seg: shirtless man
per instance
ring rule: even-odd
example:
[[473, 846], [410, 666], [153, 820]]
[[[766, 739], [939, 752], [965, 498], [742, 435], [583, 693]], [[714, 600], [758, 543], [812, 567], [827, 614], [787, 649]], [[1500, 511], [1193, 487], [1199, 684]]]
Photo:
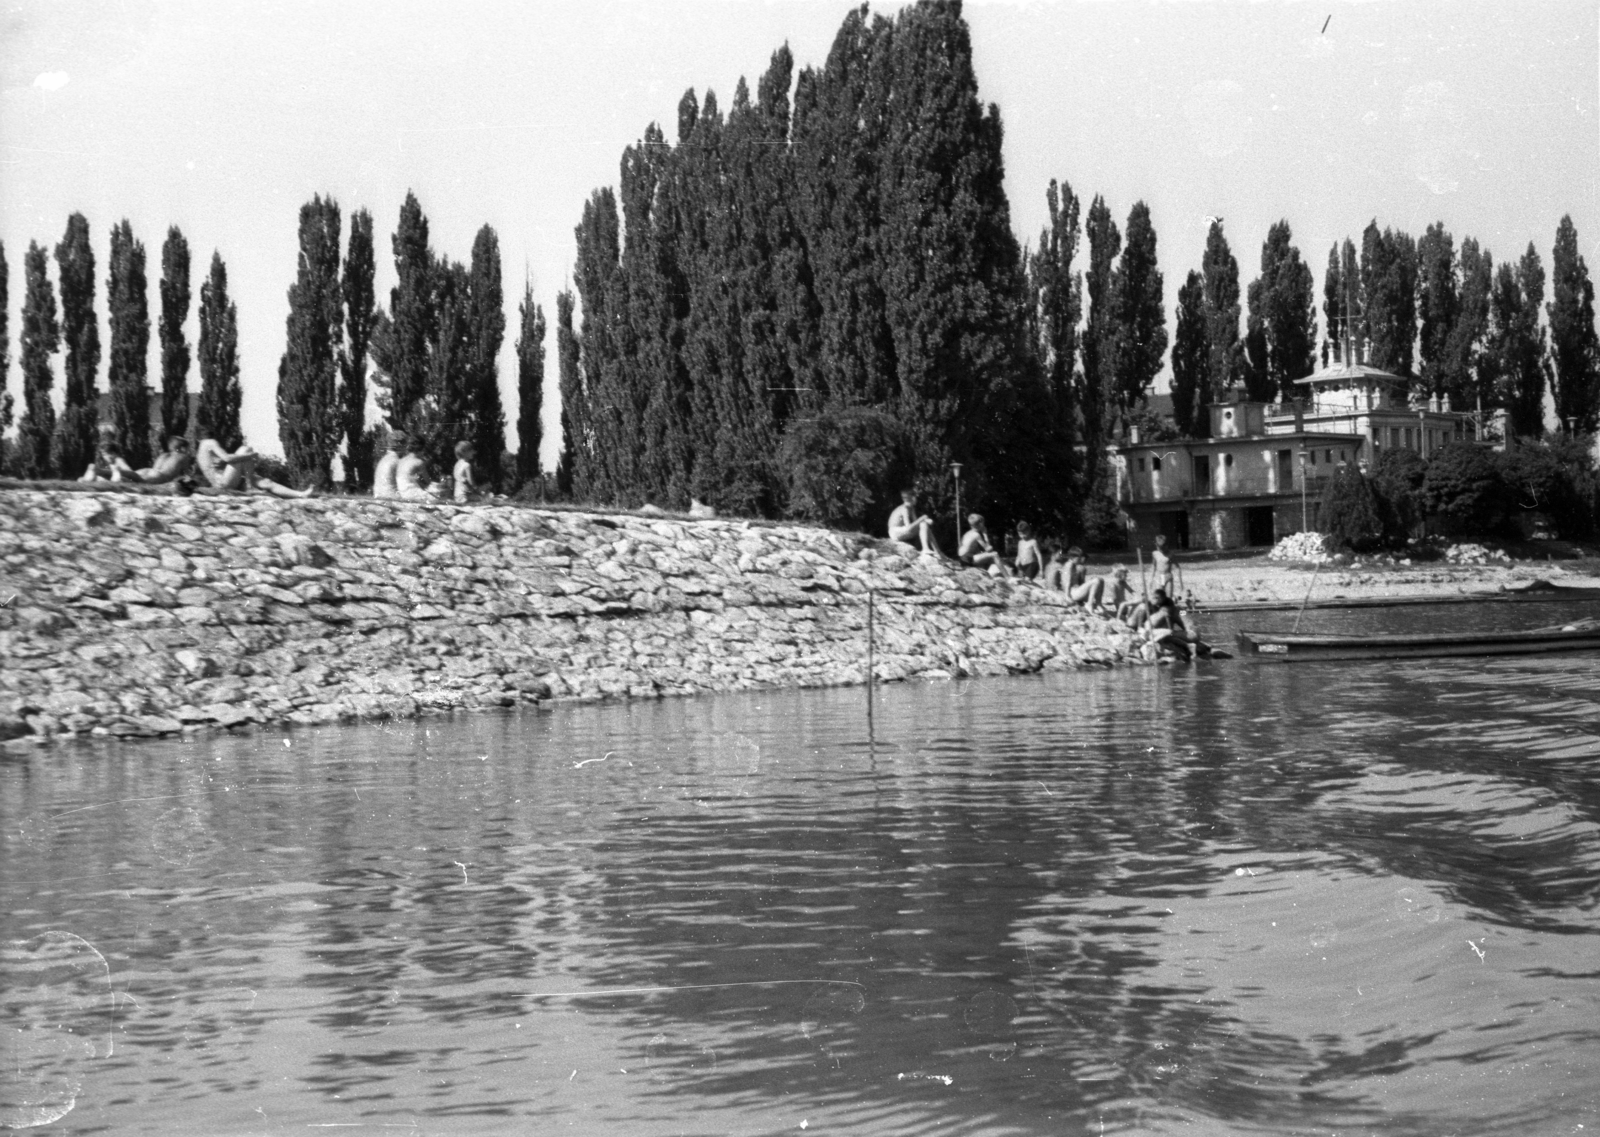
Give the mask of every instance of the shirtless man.
[[182, 436], [175, 435], [168, 438], [167, 449], [151, 467], [137, 471], [138, 479], [147, 484], [165, 484], [187, 475], [194, 467], [194, 459], [190, 452], [188, 440]]
[[1152, 567], [1152, 582], [1155, 587], [1164, 589], [1170, 598], [1177, 595], [1174, 585], [1174, 562], [1166, 550], [1166, 539], [1164, 535], [1156, 535], [1154, 542], [1154, 548], [1151, 559]]
[[195, 459], [202, 476], [209, 485], [219, 490], [259, 490], [282, 498], [304, 498], [312, 496], [313, 489], [294, 490], [257, 474], [255, 470], [257, 455], [247, 444], [230, 455], [215, 439], [201, 439]]
[[1105, 582], [1103, 578], [1088, 578], [1084, 554], [1080, 547], [1072, 547], [1067, 554], [1067, 566], [1065, 572], [1064, 587], [1069, 599], [1089, 609], [1100, 608], [1104, 599]]
[[908, 487], [901, 490], [902, 504], [892, 512], [888, 522], [888, 535], [891, 540], [911, 545], [915, 537], [923, 552], [937, 555], [939, 550], [932, 532], [933, 521], [926, 515], [916, 513], [916, 492]]
[[1044, 566], [1042, 556], [1036, 535], [1031, 525], [1025, 521], [1017, 522], [1018, 539], [1014, 563], [1017, 574], [1031, 581], [1040, 576]]
[[995, 550], [987, 533], [986, 524], [982, 515], [975, 512], [968, 515], [969, 530], [963, 535], [958, 551], [959, 560], [965, 565], [987, 569], [996, 574], [1001, 572], [999, 553]]
[[471, 442], [459, 440], [455, 447], [456, 461], [452, 473], [454, 483], [453, 498], [457, 504], [462, 504], [474, 497], [478, 496], [478, 488], [473, 479], [472, 463], [475, 456], [475, 448]]
[[1159, 649], [1171, 651], [1185, 661], [1190, 660], [1196, 651], [1203, 650], [1205, 646], [1192, 635], [1175, 603], [1164, 589], [1158, 588], [1152, 593], [1150, 613], [1148, 622], [1151, 640]]

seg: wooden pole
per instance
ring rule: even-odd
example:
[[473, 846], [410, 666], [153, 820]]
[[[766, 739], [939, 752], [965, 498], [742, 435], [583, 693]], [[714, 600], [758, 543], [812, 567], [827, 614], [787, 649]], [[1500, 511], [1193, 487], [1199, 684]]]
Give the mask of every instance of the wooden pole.
[[873, 728], [873, 693], [875, 674], [875, 599], [873, 591], [868, 589], [867, 642], [867, 674], [866, 678], [867, 714], [870, 734]]
[[1308, 603], [1318, 575], [1323, 562], [1318, 562], [1315, 567], [1311, 581], [1296, 617], [1292, 631], [1297, 632], [1305, 609]]
[[1141, 582], [1141, 587], [1145, 604], [1148, 608], [1150, 597], [1145, 566], [1142, 556], [1142, 547], [1136, 546], [1136, 553], [1140, 570]]

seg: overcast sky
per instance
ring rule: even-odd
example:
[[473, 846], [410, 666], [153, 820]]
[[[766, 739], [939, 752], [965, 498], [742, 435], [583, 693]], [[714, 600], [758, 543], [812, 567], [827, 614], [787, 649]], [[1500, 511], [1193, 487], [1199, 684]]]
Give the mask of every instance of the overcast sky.
[[[408, 187], [420, 197], [437, 251], [465, 261], [484, 221], [498, 230], [511, 305], [526, 272], [550, 320], [573, 261], [573, 228], [591, 189], [616, 182], [621, 151], [653, 121], [671, 124], [684, 88], [714, 89], [725, 106], [741, 74], [753, 82], [785, 40], [800, 66], [821, 65], [848, 5], [838, 0], [640, 0], [632, 3], [391, 0], [236, 2], [229, 0], [6, 0], [0, 20], [0, 232], [10, 269], [11, 391], [21, 406], [17, 346], [24, 252], [32, 239], [53, 250], [72, 210], [87, 214], [95, 243], [103, 345], [108, 229], [125, 216], [149, 251], [153, 323], [161, 246], [168, 224], [178, 224], [191, 243], [195, 297], [214, 248], [224, 256], [239, 309], [245, 434], [259, 450], [281, 453], [272, 406], [302, 203], [318, 192], [375, 215], [381, 302], [394, 280], [387, 242]], [[1320, 284], [1330, 244], [1377, 221], [1419, 235], [1432, 220], [1479, 239], [1501, 261], [1535, 243], [1547, 263], [1559, 217], [1572, 214], [1586, 260], [1600, 265], [1600, 6], [1591, 0], [1532, 3], [1235, 3], [1035, 2], [967, 4], [981, 96], [1001, 106], [1012, 221], [1021, 241], [1037, 242], [1049, 178], [1066, 179], [1085, 201], [1102, 192], [1120, 226], [1136, 199], [1150, 204], [1171, 311], [1185, 272], [1199, 263], [1208, 215], [1220, 215], [1247, 283], [1270, 223], [1286, 217]], [[508, 422], [516, 421], [512, 309], [502, 368]], [[556, 443], [552, 327], [545, 455]], [[151, 383], [160, 373], [152, 334]]]

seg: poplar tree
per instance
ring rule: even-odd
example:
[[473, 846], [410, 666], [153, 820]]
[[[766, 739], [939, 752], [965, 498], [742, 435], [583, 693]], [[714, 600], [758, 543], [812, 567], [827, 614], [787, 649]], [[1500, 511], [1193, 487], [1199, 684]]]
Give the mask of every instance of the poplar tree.
[[1489, 251], [1481, 248], [1475, 239], [1469, 237], [1462, 240], [1459, 256], [1459, 313], [1445, 345], [1446, 366], [1443, 371], [1455, 383], [1448, 392], [1454, 410], [1474, 409], [1480, 404], [1495, 406], [1496, 399], [1491, 364], [1487, 363], [1485, 345], [1489, 329], [1490, 298], [1493, 287], [1493, 261]]
[[1324, 282], [1324, 311], [1327, 333], [1322, 352], [1323, 365], [1327, 366], [1331, 360], [1353, 365], [1354, 342], [1359, 336], [1360, 311], [1359, 278], [1354, 244], [1347, 237], [1342, 244], [1336, 242], [1330, 249]]
[[1261, 250], [1260, 275], [1247, 290], [1249, 313], [1247, 320], [1245, 384], [1251, 400], [1268, 401], [1294, 395], [1293, 382], [1312, 373], [1315, 362], [1316, 327], [1313, 274], [1292, 242], [1292, 233], [1287, 220], [1280, 220], [1271, 227]]
[[46, 251], [31, 241], [25, 260], [25, 296], [19, 340], [21, 369], [23, 378], [24, 411], [19, 424], [17, 467], [21, 476], [31, 478], [50, 478], [56, 474], [51, 445], [55, 424], [55, 414], [50, 398], [50, 390], [54, 381], [50, 358], [59, 348], [60, 340], [55, 294], [48, 277]]
[[583, 388], [580, 345], [573, 323], [574, 300], [570, 289], [557, 294], [557, 341], [558, 387], [561, 411], [561, 445], [556, 472], [557, 488], [562, 495], [575, 495], [580, 500], [591, 500], [588, 490], [588, 401]]
[[581, 359], [584, 432], [578, 439], [573, 489], [586, 501], [615, 501], [650, 490], [637, 475], [645, 439], [642, 408], [650, 393], [629, 382], [624, 369], [631, 356], [632, 332], [628, 318], [628, 292], [620, 263], [620, 226], [615, 195], [606, 187], [592, 194], [576, 232], [578, 244], [573, 281], [582, 304], [582, 321], [577, 333], [583, 345]]
[[1077, 435], [1077, 385], [1075, 381], [1079, 326], [1082, 315], [1082, 275], [1072, 269], [1079, 242], [1079, 201], [1068, 183], [1051, 180], [1046, 192], [1049, 223], [1040, 233], [1038, 249], [1030, 258], [1030, 298], [1036, 324], [1036, 353], [1041, 365], [1051, 413], [1053, 432], [1062, 443], [1059, 451], [1068, 481], [1076, 476], [1076, 453], [1071, 443]]
[[1101, 453], [1107, 438], [1106, 408], [1111, 386], [1109, 360], [1114, 331], [1111, 303], [1112, 278], [1115, 258], [1121, 247], [1121, 236], [1101, 195], [1096, 195], [1087, 213], [1084, 226], [1088, 261], [1084, 278], [1087, 297], [1087, 316], [1081, 339], [1082, 364], [1078, 400], [1083, 431], [1081, 440], [1087, 451], [1087, 464], [1083, 472], [1085, 495], [1092, 493], [1098, 480]]
[[1461, 316], [1461, 297], [1453, 238], [1441, 221], [1428, 226], [1418, 245], [1417, 306], [1420, 319], [1419, 349], [1421, 386], [1431, 397], [1449, 396], [1463, 386], [1463, 378], [1456, 369], [1462, 361], [1450, 351], [1451, 340]]
[[162, 256], [162, 278], [160, 283], [161, 313], [159, 328], [162, 368], [162, 433], [166, 436], [182, 436], [188, 433], [188, 406], [187, 380], [191, 362], [191, 351], [182, 328], [188, 316], [191, 299], [189, 246], [177, 226], [171, 226], [163, 245]]
[[1179, 292], [1175, 332], [1171, 355], [1173, 404], [1175, 425], [1183, 437], [1201, 437], [1208, 433], [1204, 406], [1210, 381], [1210, 356], [1207, 334], [1208, 327], [1204, 301], [1204, 279], [1199, 272], [1191, 270]]
[[1168, 343], [1163, 306], [1163, 276], [1157, 267], [1156, 238], [1146, 203], [1139, 201], [1133, 206], [1128, 217], [1124, 247], [1112, 280], [1111, 312], [1112, 338], [1110, 358], [1111, 394], [1117, 413], [1124, 419], [1146, 400], [1155, 377], [1160, 372]]
[[389, 310], [376, 319], [370, 347], [372, 359], [381, 374], [373, 379], [381, 389], [377, 400], [392, 429], [409, 429], [415, 407], [427, 388], [429, 344], [435, 338], [434, 259], [429, 244], [429, 225], [414, 194], [408, 190], [392, 240], [392, 249], [398, 281], [390, 294]]
[[495, 230], [486, 224], [477, 232], [472, 249], [468, 295], [470, 343], [465, 377], [470, 388], [465, 401], [470, 409], [470, 429], [457, 435], [474, 443], [480, 465], [487, 471], [489, 485], [498, 493], [501, 479], [501, 456], [506, 451], [505, 418], [500, 394], [498, 357], [504, 339], [506, 324], [499, 243]]
[[[13, 398], [8, 388], [10, 358], [9, 319], [9, 267], [5, 254], [4, 243], [0, 240], [0, 437], [11, 427], [13, 419]], [[0, 474], [7, 473], [8, 444], [0, 438]]]
[[110, 313], [110, 360], [107, 374], [111, 397], [112, 422], [126, 462], [138, 469], [151, 462], [148, 369], [150, 331], [145, 246], [134, 238], [129, 222], [125, 219], [111, 231], [110, 268], [108, 280], [108, 305]]
[[424, 455], [434, 473], [443, 475], [453, 467], [455, 442], [471, 438], [475, 422], [475, 393], [472, 382], [473, 351], [472, 338], [473, 316], [470, 273], [465, 265], [442, 257], [434, 267], [434, 336], [428, 346], [424, 394], [415, 406], [409, 419], [414, 448]]
[[1596, 334], [1594, 292], [1585, 261], [1579, 253], [1577, 235], [1569, 214], [1558, 225], [1552, 259], [1552, 299], [1547, 308], [1553, 364], [1552, 383], [1556, 416], [1562, 431], [1569, 434], [1593, 434], [1600, 425], [1600, 341]]
[[235, 304], [229, 299], [226, 268], [219, 252], [214, 251], [207, 279], [201, 288], [199, 310], [198, 365], [202, 386], [196, 409], [195, 435], [200, 439], [211, 438], [231, 453], [243, 443], [240, 417], [241, 393], [237, 347], [237, 312]]
[[519, 306], [519, 335], [515, 345], [518, 365], [518, 434], [517, 475], [519, 483], [525, 485], [540, 479], [540, 448], [542, 441], [542, 413], [545, 364], [544, 343], [546, 332], [545, 317], [541, 307], [534, 302], [531, 283], [525, 283], [524, 295]]
[[1518, 437], [1537, 437], [1543, 434], [1543, 400], [1550, 369], [1546, 351], [1545, 331], [1538, 321], [1544, 299], [1545, 273], [1538, 254], [1532, 243], [1514, 268], [1509, 262], [1499, 265], [1490, 299], [1490, 325], [1487, 350], [1501, 405], [1508, 411], [1508, 431]]
[[337, 202], [317, 196], [300, 208], [297, 278], [288, 291], [289, 312], [286, 321], [286, 347], [278, 368], [277, 405], [279, 436], [292, 479], [324, 489], [330, 484], [330, 462], [345, 427], [337, 395], [337, 363], [344, 317], [339, 282], [341, 218]]
[[351, 215], [349, 237], [340, 283], [340, 292], [345, 312], [345, 339], [339, 354], [340, 391], [339, 400], [345, 447], [346, 489], [364, 491], [370, 489], [373, 472], [373, 440], [366, 427], [367, 365], [376, 316], [374, 287], [375, 263], [372, 216], [365, 208]]
[[1374, 219], [1363, 233], [1360, 269], [1362, 321], [1368, 348], [1367, 363], [1408, 379], [1413, 377], [1416, 329], [1417, 257], [1416, 243], [1407, 233], [1386, 229], [1380, 234]]
[[[102, 351], [95, 309], [95, 261], [86, 218], [80, 213], [70, 215], [64, 236], [54, 250], [59, 270], [61, 315], [60, 334], [66, 350], [63, 373], [63, 406], [51, 440], [51, 466], [62, 477], [78, 477], [94, 458], [97, 446], [98, 396], [96, 377]], [[113, 290], [115, 286], [117, 234], [113, 230]], [[127, 440], [118, 419], [118, 437], [126, 449]], [[116, 333], [113, 329], [113, 372], [116, 366]], [[113, 378], [113, 408], [119, 395]], [[112, 318], [116, 319], [117, 307], [112, 297]]]
[[1203, 403], [1220, 402], [1228, 389], [1243, 380], [1244, 353], [1239, 334], [1240, 296], [1237, 262], [1231, 252], [1220, 222], [1213, 220], [1210, 225], [1202, 261], [1203, 305], [1206, 322], [1208, 359], [1206, 388], [1202, 391]]

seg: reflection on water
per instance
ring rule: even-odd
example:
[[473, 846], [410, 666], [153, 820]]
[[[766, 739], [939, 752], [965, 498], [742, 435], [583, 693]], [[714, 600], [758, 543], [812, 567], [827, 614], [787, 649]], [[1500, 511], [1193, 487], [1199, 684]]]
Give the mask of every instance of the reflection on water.
[[[3, 909], [1, 1110], [58, 1107], [45, 1132], [286, 1133], [333, 1125], [443, 1133], [857, 1132], [1551, 1133], [1600, 1124], [1600, 658], [1575, 657], [1405, 664], [1176, 668], [883, 688], [870, 743], [861, 690], [750, 695], [44, 754], [0, 765]], [[64, 933], [105, 958], [98, 980]]]

